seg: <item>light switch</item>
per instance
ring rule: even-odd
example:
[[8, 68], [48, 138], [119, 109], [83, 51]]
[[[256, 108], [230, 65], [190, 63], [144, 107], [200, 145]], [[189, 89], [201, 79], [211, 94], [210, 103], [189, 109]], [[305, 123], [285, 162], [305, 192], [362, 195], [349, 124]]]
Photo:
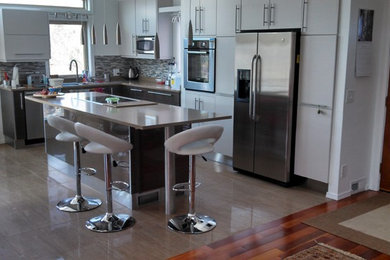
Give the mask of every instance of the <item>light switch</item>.
[[346, 97], [346, 102], [345, 102], [346, 104], [351, 103], [353, 103], [354, 102], [355, 90], [347, 90]]

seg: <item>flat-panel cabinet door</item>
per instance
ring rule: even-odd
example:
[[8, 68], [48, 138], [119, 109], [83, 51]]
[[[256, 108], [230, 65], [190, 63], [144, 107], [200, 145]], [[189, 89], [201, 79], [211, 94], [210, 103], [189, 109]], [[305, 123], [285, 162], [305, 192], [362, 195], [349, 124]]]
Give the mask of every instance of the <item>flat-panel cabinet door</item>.
[[199, 100], [198, 94], [197, 94], [187, 91], [184, 92], [185, 96], [185, 107], [193, 109], [198, 109], [198, 98]]
[[136, 0], [135, 8], [136, 12], [136, 19], [135, 23], [136, 27], [136, 34], [139, 35], [145, 35], [145, 30], [146, 26], [145, 19], [146, 18], [145, 1], [143, 0]]
[[270, 29], [299, 28], [301, 28], [302, 23], [303, 7], [303, 0], [270, 0], [270, 19], [269, 21]]
[[240, 0], [217, 0], [217, 36], [235, 36], [236, 31], [240, 31]]
[[9, 34], [32, 35], [49, 35], [49, 29], [48, 12], [37, 11], [19, 10], [3, 9], [2, 11], [3, 15], [4, 34]]
[[306, 103], [332, 107], [333, 99], [336, 55], [336, 47], [337, 35], [317, 35], [315, 36], [305, 36], [301, 37], [300, 71], [299, 80], [299, 103]]
[[269, 11], [269, 0], [241, 0], [241, 30], [249, 30], [264, 29], [268, 29]]
[[235, 37], [217, 37], [217, 43], [218, 47], [216, 50], [216, 92], [226, 94], [233, 95], [234, 93], [235, 82], [234, 81], [235, 51], [234, 53], [235, 47]]
[[203, 35], [207, 35], [211, 36], [216, 35], [217, 19], [216, 20], [217, 8], [217, 1], [215, 0], [200, 0], [200, 34]]
[[298, 109], [295, 152], [295, 174], [325, 183], [328, 183], [330, 147], [331, 135], [331, 125], [332, 111], [309, 106], [299, 106]]
[[305, 0], [304, 9], [304, 16], [302, 28], [302, 34], [337, 34], [338, 28], [339, 0]]
[[157, 1], [155, 0], [145, 0], [146, 4], [146, 9], [145, 18], [147, 19], [146, 22], [146, 34], [149, 35], [155, 35], [157, 31], [157, 18], [158, 12]]
[[[224, 127], [224, 131], [220, 139], [215, 145], [215, 152], [216, 152], [232, 157], [233, 151], [233, 119], [229, 119], [227, 120], [223, 120], [212, 122], [209, 124], [219, 125]], [[229, 115], [233, 116], [234, 110], [234, 96], [222, 96], [218, 95], [214, 98], [216, 98], [216, 113], [225, 115]]]
[[136, 57], [135, 40], [136, 35], [135, 18], [136, 14], [135, 9], [135, 0], [128, 0], [126, 1], [119, 1], [119, 21], [121, 28], [121, 32], [122, 42], [120, 46], [120, 52], [121, 56], [128, 57]]
[[50, 44], [49, 35], [7, 35], [4, 40], [5, 44], [6, 56], [7, 61], [23, 61], [30, 60], [28, 61], [39, 60], [46, 60], [50, 59]]

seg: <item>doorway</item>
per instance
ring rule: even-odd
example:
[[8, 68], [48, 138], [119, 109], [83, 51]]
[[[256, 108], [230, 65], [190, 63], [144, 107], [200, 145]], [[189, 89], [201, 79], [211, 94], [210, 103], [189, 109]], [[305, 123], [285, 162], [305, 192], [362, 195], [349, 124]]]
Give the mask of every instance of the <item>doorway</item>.
[[384, 135], [384, 139], [382, 155], [382, 160], [380, 169], [381, 177], [380, 184], [380, 188], [381, 190], [390, 192], [390, 96], [389, 98], [390, 90], [390, 80], [389, 78], [388, 89], [388, 93], [386, 99], [386, 118]]

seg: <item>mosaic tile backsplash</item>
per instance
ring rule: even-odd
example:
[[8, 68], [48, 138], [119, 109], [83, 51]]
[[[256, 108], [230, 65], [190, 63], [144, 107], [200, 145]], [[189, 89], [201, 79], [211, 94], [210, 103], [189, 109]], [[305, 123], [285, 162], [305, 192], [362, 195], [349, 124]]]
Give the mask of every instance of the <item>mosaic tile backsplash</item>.
[[0, 62], [0, 67], [1, 77], [3, 77], [5, 71], [9, 76], [11, 80], [12, 78], [12, 74], [14, 65], [17, 64], [17, 65], [19, 69], [19, 77], [20, 83], [25, 83], [26, 81], [27, 75], [33, 74], [34, 73], [45, 74], [46, 72], [45, 62], [15, 62], [17, 63], [11, 62]]
[[128, 71], [130, 66], [138, 68], [140, 73], [140, 77], [166, 78], [169, 72], [168, 67], [168, 63], [172, 60], [165, 60], [143, 59], [135, 59], [125, 58], [118, 56], [95, 56], [95, 74], [97, 78], [103, 78], [103, 73], [110, 73], [112, 76], [112, 70], [119, 67], [121, 76], [126, 78], [128, 75]]

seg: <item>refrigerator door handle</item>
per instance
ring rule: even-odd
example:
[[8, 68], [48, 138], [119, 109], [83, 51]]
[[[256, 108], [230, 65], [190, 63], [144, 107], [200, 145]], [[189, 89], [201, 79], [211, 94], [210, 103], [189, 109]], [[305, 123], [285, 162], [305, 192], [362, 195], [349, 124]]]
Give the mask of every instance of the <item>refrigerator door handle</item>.
[[256, 113], [256, 109], [258, 106], [256, 98], [257, 95], [261, 93], [261, 56], [257, 54], [255, 62], [256, 66], [255, 83], [254, 94], [254, 98], [252, 110], [252, 120], [256, 120], [257, 118]]
[[251, 76], [250, 81], [249, 98], [249, 118], [253, 119], [251, 118], [253, 118], [252, 112], [253, 114], [253, 101], [252, 103], [253, 95], [253, 83], [254, 85], [253, 75], [256, 74], [255, 71], [255, 64], [256, 56], [258, 55], [254, 55], [252, 59], [251, 66]]

